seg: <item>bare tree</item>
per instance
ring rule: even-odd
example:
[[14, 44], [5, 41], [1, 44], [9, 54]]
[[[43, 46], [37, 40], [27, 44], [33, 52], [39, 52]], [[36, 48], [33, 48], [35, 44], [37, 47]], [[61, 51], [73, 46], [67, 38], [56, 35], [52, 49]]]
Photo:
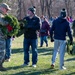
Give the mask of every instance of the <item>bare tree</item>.
[[32, 7], [34, 5], [34, 1], [32, 0], [30, 0]]
[[[10, 5], [10, 6], [12, 9], [10, 13], [14, 15], [18, 16], [19, 19], [22, 19], [26, 14], [26, 10], [30, 7], [34, 5], [35, 6], [36, 6], [37, 11], [37, 15], [40, 15], [38, 16], [43, 15], [49, 16], [47, 17], [50, 18], [52, 16], [58, 16], [59, 12], [61, 9], [62, 8], [66, 8], [67, 10], [68, 16], [73, 16], [74, 18], [75, 14], [75, 0], [3, 0], [3, 2], [5, 2]], [[1, 3], [2, 0], [0, 0]]]
[[19, 21], [21, 18], [21, 0], [18, 0], [18, 8], [19, 8], [17, 12], [18, 12], [18, 16], [17, 14]]
[[49, 18], [51, 17], [51, 12], [52, 4], [52, 0], [44, 0], [46, 1], [46, 5], [47, 11]]
[[18, 18], [19, 19], [23, 19], [26, 14], [26, 10], [25, 1], [23, 0], [18, 0], [18, 12], [17, 10], [18, 16], [17, 14]]
[[44, 16], [46, 12], [46, 15], [47, 13], [49, 18], [50, 18], [52, 13], [51, 10], [52, 12], [52, 0], [40, 0], [41, 11]]
[[45, 9], [45, 0], [40, 0], [40, 3], [42, 15], [44, 15], [45, 11], [44, 13]]
[[72, 11], [71, 4], [71, 0], [64, 0], [65, 2], [65, 4], [67, 11], [68, 16], [72, 16]]

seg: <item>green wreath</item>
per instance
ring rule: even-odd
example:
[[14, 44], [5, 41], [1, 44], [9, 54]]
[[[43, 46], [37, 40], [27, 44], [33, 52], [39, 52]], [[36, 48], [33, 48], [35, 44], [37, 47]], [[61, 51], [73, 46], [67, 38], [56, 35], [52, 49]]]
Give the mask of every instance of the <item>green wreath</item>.
[[11, 15], [5, 15], [4, 19], [7, 23], [8, 21], [8, 25], [4, 26], [2, 26], [2, 31], [5, 36], [15, 36], [18, 32], [20, 28], [19, 22], [18, 22], [17, 18]]
[[25, 30], [25, 25], [26, 27], [27, 23], [26, 19], [22, 19], [24, 20], [19, 20], [20, 28], [17, 35], [15, 36], [18, 37], [19, 37], [24, 34]]
[[70, 40], [67, 40], [67, 53], [70, 55], [75, 55], [75, 47], [74, 42], [71, 46], [70, 44]]

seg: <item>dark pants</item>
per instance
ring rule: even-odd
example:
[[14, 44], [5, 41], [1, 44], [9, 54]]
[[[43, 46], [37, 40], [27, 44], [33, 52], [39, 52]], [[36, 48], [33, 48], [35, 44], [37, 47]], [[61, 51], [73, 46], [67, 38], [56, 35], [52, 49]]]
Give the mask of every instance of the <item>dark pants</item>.
[[32, 51], [32, 64], [36, 64], [37, 62], [37, 58], [38, 54], [37, 49], [37, 39], [24, 39], [24, 64], [28, 64], [29, 62], [29, 49], [31, 45]]
[[6, 41], [6, 48], [5, 59], [9, 59], [11, 55], [11, 50], [12, 38], [7, 38]]
[[40, 39], [40, 46], [43, 46], [44, 41], [45, 42], [47, 47], [48, 43], [47, 38], [47, 36], [41, 36]]

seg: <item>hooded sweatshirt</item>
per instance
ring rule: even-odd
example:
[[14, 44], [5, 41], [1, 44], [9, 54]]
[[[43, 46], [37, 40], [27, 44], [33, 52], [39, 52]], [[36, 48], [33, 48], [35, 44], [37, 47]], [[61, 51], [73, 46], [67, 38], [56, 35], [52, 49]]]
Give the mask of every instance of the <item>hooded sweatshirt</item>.
[[[60, 17], [57, 18], [57, 19], [53, 21], [53, 24], [51, 28], [50, 33], [51, 38], [55, 37], [54, 38], [54, 39], [61, 40], [66, 40], [66, 33], [67, 33], [71, 41], [73, 40], [71, 30], [69, 24], [69, 22], [67, 20]], [[54, 37], [53, 35], [54, 33]]]

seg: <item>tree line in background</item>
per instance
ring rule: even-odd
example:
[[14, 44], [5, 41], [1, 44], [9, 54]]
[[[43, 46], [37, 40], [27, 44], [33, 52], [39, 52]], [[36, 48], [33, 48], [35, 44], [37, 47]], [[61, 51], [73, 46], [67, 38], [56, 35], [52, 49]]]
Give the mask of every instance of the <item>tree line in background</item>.
[[75, 0], [0, 0], [0, 2], [5, 2], [9, 4], [12, 9], [12, 11], [8, 13], [10, 13], [14, 15], [19, 19], [22, 19], [27, 13], [27, 9], [32, 6], [35, 6], [37, 10], [37, 15], [39, 16], [44, 15], [48, 17], [49, 18], [53, 16], [54, 17], [58, 16], [60, 11], [62, 8], [66, 8], [68, 16], [72, 16], [74, 19], [75, 11]]

